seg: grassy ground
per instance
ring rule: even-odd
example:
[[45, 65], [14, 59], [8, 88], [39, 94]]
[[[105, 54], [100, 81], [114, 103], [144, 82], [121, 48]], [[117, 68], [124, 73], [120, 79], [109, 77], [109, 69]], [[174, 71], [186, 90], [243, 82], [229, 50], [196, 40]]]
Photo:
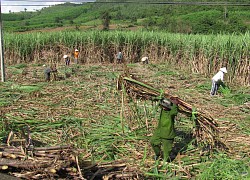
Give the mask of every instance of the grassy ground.
[[[51, 82], [43, 82], [43, 67], [38, 64], [19, 65], [7, 67], [7, 82], [0, 84], [0, 109], [1, 131], [0, 138], [4, 141], [11, 129], [18, 133], [28, 125], [31, 129], [32, 138], [37, 141], [34, 146], [47, 145], [61, 145], [70, 144], [82, 149], [82, 156], [94, 162], [111, 162], [117, 160], [125, 160], [128, 166], [135, 168], [138, 173], [149, 179], [188, 179], [192, 178], [201, 179], [245, 179], [250, 178], [249, 166], [250, 162], [250, 133], [249, 129], [250, 121], [249, 109], [250, 93], [249, 87], [239, 87], [233, 86], [220, 92], [218, 96], [213, 97], [209, 95], [211, 81], [199, 74], [191, 74], [165, 64], [164, 63], [146, 65], [138, 64], [128, 64], [129, 71], [139, 78], [157, 88], [168, 89], [172, 94], [176, 94], [190, 104], [213, 116], [220, 125], [221, 132], [220, 137], [230, 146], [230, 152], [226, 153], [218, 150], [210, 154], [204, 149], [196, 147], [192, 135], [192, 123], [189, 117], [179, 114], [176, 123], [177, 134], [173, 151], [174, 160], [165, 166], [157, 165], [152, 158], [154, 154], [149, 143], [149, 139], [157, 123], [159, 111], [154, 103], [140, 101], [134, 102], [127, 99], [122, 102], [122, 93], [116, 89], [116, 81], [118, 76], [123, 73], [123, 65], [107, 64], [96, 64], [74, 65], [66, 68], [62, 65], [58, 66], [60, 80]], [[66, 77], [64, 73], [69, 73], [71, 77]]]

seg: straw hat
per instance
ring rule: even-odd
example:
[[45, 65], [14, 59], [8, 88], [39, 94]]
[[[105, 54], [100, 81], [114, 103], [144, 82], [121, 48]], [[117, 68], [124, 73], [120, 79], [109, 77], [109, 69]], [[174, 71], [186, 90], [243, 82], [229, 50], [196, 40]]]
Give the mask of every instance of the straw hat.
[[224, 72], [222, 73], [227, 73], [227, 71], [226, 67], [222, 67], [224, 68], [220, 68], [220, 71]]
[[67, 58], [69, 56], [65, 55], [64, 54], [63, 58]]

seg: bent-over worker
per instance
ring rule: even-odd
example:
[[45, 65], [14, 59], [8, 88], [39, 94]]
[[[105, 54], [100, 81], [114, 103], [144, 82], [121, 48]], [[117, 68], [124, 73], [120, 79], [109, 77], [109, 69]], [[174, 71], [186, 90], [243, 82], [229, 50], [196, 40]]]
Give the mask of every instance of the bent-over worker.
[[213, 76], [212, 81], [212, 85], [210, 95], [211, 93], [211, 96], [215, 95], [215, 93], [216, 95], [220, 85], [223, 84], [224, 73], [227, 73], [227, 71], [226, 67], [222, 67], [224, 68], [220, 68], [219, 72]]
[[65, 65], [68, 66], [69, 66], [70, 62], [70, 57], [68, 55], [64, 55], [63, 57], [65, 61]]
[[149, 62], [149, 57], [146, 56], [141, 58], [141, 62], [144, 64], [148, 64]]
[[56, 80], [56, 76], [57, 70], [55, 66], [51, 67], [46, 67], [45, 63], [43, 66], [45, 68], [44, 71], [45, 81], [50, 81], [51, 79], [51, 73], [53, 73], [53, 80]]
[[45, 63], [43, 66], [45, 68], [44, 71], [45, 81], [50, 81], [51, 72], [51, 68], [50, 67], [46, 67]]

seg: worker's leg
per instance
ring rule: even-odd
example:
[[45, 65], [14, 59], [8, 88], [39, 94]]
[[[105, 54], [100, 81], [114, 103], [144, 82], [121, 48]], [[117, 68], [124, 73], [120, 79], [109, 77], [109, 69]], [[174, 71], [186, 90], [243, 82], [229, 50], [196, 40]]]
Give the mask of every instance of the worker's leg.
[[212, 85], [210, 94], [213, 95], [215, 95], [216, 91], [216, 81], [212, 80]]
[[49, 73], [45, 73], [45, 81], [50, 81], [50, 74]]
[[170, 154], [172, 150], [173, 143], [173, 139], [164, 139], [162, 140], [163, 148], [163, 152], [164, 162], [168, 161], [169, 159], [170, 161]]
[[48, 73], [48, 81], [50, 81], [50, 73]]
[[161, 147], [161, 140], [158, 134], [159, 134], [157, 130], [156, 130], [150, 140], [150, 143], [155, 153], [155, 160], [159, 158], [160, 157]]
[[216, 82], [215, 85], [215, 93], [214, 94], [216, 95], [220, 85]]

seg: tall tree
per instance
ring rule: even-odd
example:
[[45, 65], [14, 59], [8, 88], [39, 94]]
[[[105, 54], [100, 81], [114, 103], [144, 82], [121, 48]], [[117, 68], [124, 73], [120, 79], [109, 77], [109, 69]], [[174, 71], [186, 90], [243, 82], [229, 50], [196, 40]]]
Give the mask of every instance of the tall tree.
[[109, 30], [109, 24], [111, 19], [111, 15], [110, 17], [109, 12], [106, 11], [102, 13], [101, 17], [103, 24], [103, 30]]

